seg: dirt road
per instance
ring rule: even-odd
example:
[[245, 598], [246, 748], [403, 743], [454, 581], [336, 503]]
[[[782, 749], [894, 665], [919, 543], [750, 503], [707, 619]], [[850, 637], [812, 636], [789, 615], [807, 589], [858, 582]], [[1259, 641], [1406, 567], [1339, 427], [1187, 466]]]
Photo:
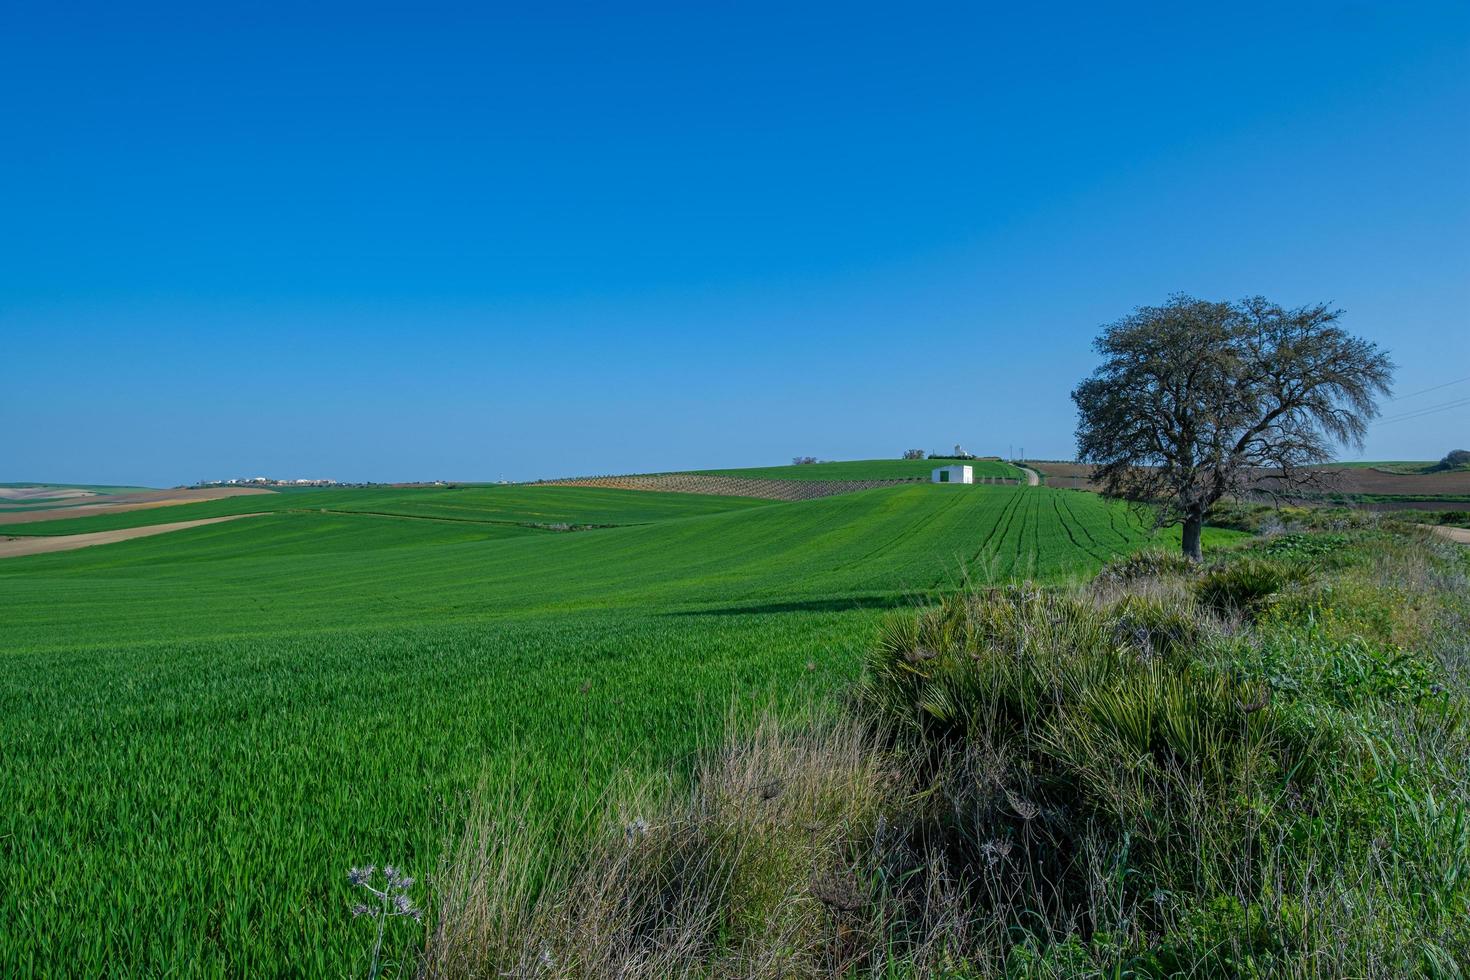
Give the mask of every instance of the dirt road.
[[1419, 525], [1433, 533], [1459, 543], [1470, 545], [1470, 529], [1449, 526]]
[[10, 538], [0, 537], [0, 559], [76, 549], [106, 544], [239, 519], [245, 517], [264, 516], [260, 514], [244, 514], [108, 531], [69, 535]]

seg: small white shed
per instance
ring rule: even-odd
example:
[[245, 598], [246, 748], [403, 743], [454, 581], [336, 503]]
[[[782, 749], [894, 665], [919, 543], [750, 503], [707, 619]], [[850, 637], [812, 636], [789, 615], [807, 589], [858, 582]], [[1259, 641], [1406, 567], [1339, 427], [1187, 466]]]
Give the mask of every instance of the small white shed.
[[972, 466], [966, 465], [947, 465], [933, 469], [931, 476], [931, 482], [938, 483], [957, 483], [970, 484], [974, 483]]

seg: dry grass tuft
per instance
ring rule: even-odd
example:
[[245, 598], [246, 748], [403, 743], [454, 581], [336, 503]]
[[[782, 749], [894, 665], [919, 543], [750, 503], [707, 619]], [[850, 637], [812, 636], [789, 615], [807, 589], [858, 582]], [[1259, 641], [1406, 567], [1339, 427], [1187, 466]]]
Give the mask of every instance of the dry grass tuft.
[[766, 717], [699, 762], [686, 794], [651, 785], [624, 793], [588, 839], [547, 840], [519, 818], [514, 800], [504, 796], [476, 809], [444, 864], [439, 921], [427, 947], [425, 974], [434, 977], [596, 977], [655, 978], [697, 975], [776, 977], [830, 975], [858, 957], [870, 930], [873, 882], [863, 861], [884, 833], [883, 814], [901, 808], [899, 760], [873, 725], [852, 718], [793, 733]]

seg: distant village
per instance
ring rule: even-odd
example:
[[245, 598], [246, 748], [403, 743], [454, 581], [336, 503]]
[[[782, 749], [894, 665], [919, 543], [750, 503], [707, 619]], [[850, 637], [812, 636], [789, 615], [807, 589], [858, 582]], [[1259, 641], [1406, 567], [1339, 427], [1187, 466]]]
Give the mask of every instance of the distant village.
[[382, 486], [445, 487], [453, 485], [448, 481], [440, 480], [405, 483], [385, 483], [368, 482], [346, 483], [331, 479], [280, 479], [262, 476], [251, 478], [235, 478], [220, 480], [202, 480], [193, 485], [196, 488], [237, 487], [337, 487], [342, 488]]
[[241, 486], [267, 486], [271, 487], [290, 486], [335, 487], [344, 485], [333, 479], [278, 479], [262, 476], [251, 478], [236, 478], [221, 480], [199, 481], [195, 486], [204, 487]]

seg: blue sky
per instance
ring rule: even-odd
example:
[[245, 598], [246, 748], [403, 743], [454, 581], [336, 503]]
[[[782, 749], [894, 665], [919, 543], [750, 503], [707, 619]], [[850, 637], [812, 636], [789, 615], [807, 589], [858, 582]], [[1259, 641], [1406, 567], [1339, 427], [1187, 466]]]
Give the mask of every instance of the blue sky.
[[[1067, 392], [1094, 365], [1089, 343], [1100, 325], [1176, 291], [1221, 299], [1261, 293], [1290, 306], [1324, 300], [1346, 309], [1346, 326], [1390, 349], [1401, 368], [1389, 418], [1470, 398], [1470, 5], [1457, 3], [1203, 5], [844, 4], [91, 4], [20, 1], [0, 8], [0, 480], [165, 484], [256, 473], [348, 479], [496, 479], [894, 455], [912, 446], [1070, 458], [1075, 420]], [[1366, 458], [1433, 458], [1470, 443], [1470, 404], [1374, 427]]]

